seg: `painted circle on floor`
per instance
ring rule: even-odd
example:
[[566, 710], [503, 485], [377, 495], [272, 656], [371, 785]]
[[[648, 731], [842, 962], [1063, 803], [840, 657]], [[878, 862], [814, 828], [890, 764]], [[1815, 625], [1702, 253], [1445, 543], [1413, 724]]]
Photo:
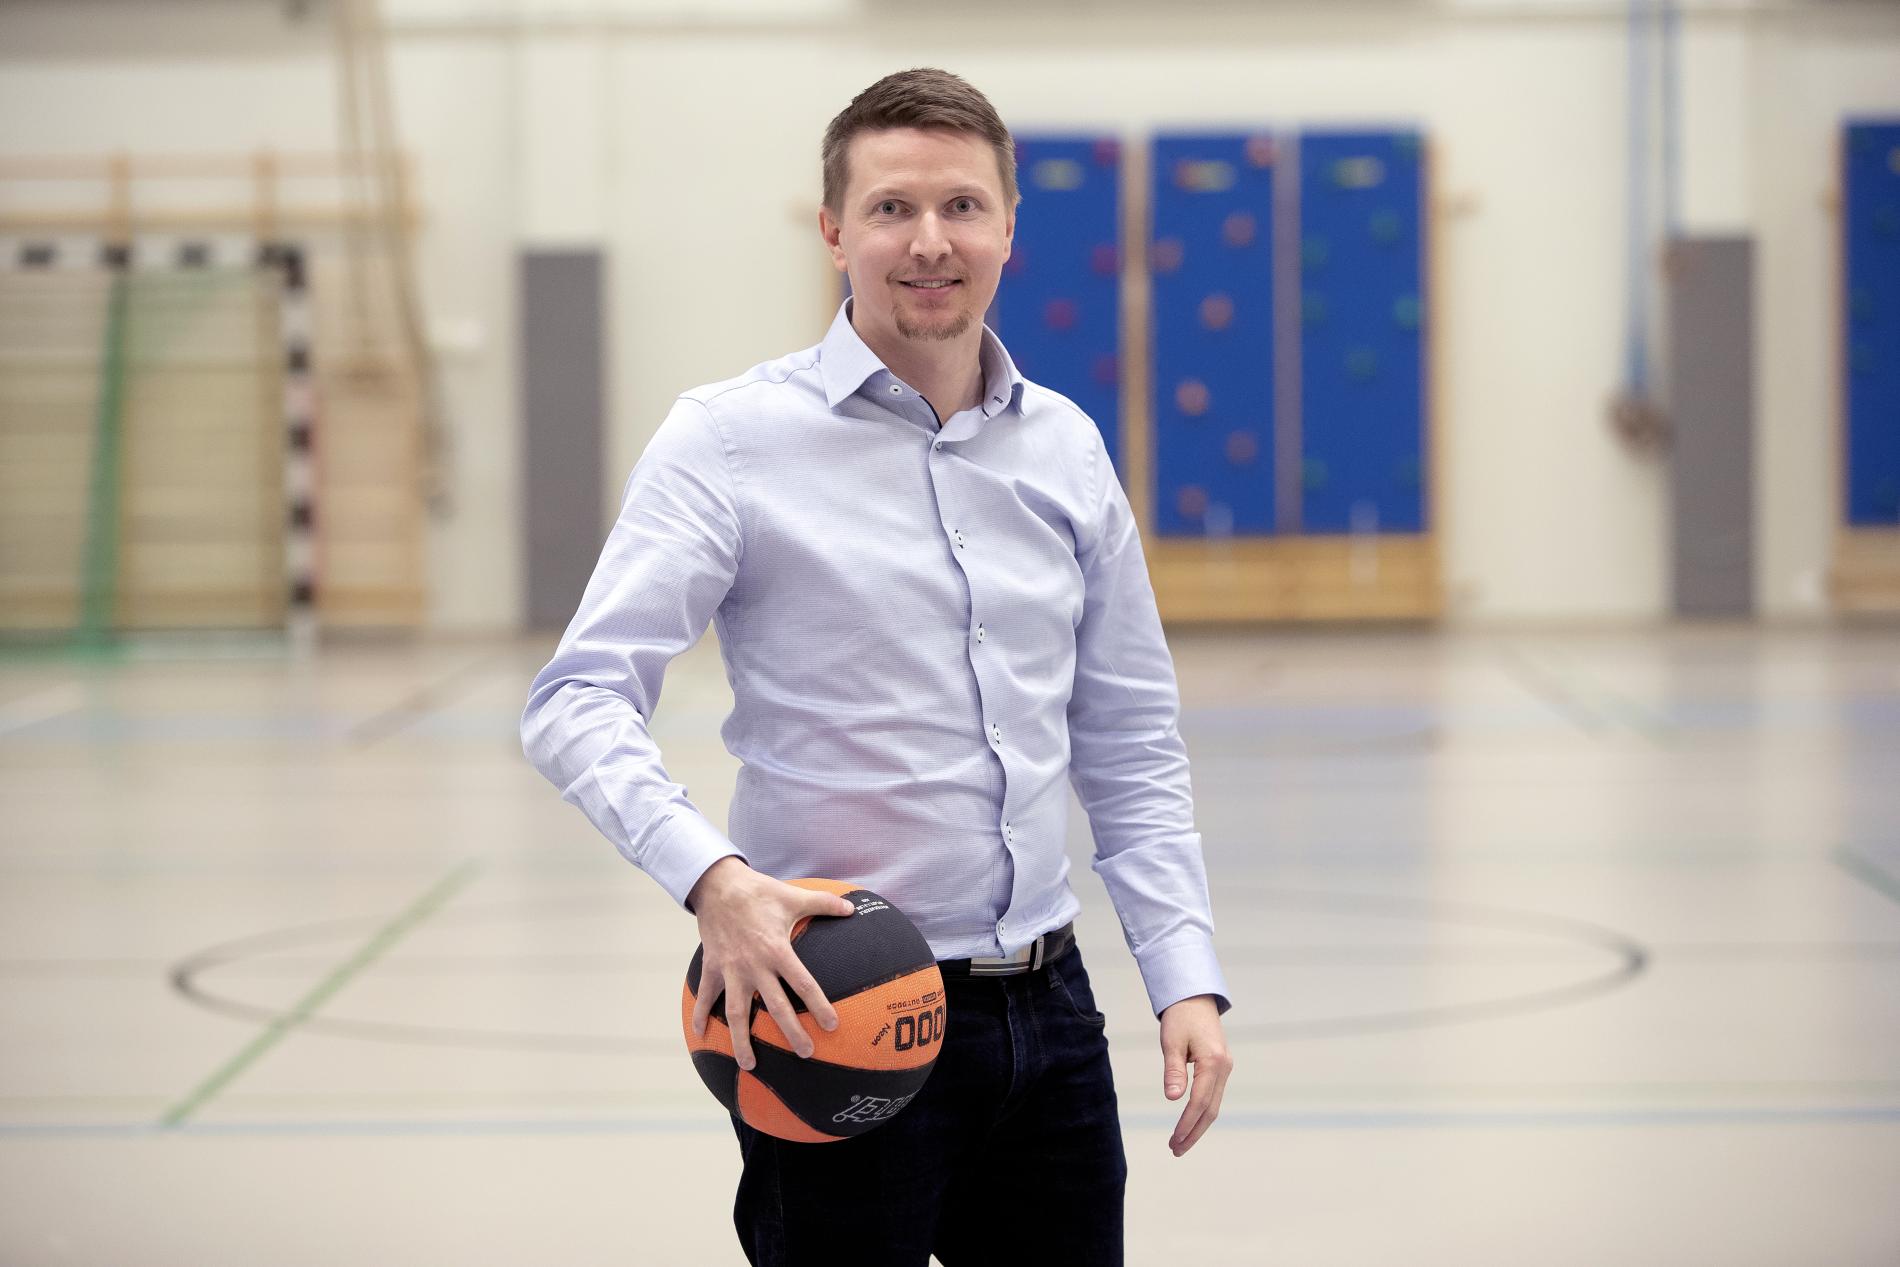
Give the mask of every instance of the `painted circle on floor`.
[[[1417, 1006], [1353, 1008], [1228, 1025], [1230, 1040], [1273, 1041], [1386, 1033], [1495, 1021], [1584, 1003], [1631, 985], [1646, 971], [1649, 950], [1625, 933], [1569, 917], [1483, 904], [1347, 892], [1296, 890], [1270, 884], [1229, 880], [1222, 891], [1244, 890], [1258, 906], [1376, 926], [1513, 935], [1516, 941], [1482, 943], [1498, 962], [1535, 966], [1539, 980], [1528, 986]], [[284, 1023], [290, 1009], [253, 1002], [205, 984], [219, 968], [257, 964], [293, 951], [326, 950], [325, 964], [350, 953], [387, 923], [383, 916], [299, 925], [215, 945], [178, 961], [168, 973], [173, 990], [188, 1002], [220, 1015], [270, 1025]], [[315, 1034], [409, 1045], [627, 1055], [676, 1053], [678, 1034], [584, 1033], [418, 1024], [313, 1013], [296, 1022], [297, 1028]], [[1442, 971], [1443, 950], [1458, 943], [1391, 943], [1383, 964], [1359, 938], [1347, 937], [1315, 944], [1242, 945], [1229, 938], [1218, 949], [1231, 981], [1256, 1011], [1279, 1006], [1257, 983], [1243, 990], [1245, 965], [1279, 962], [1280, 966]], [[398, 972], [436, 985], [455, 976], [555, 974], [569, 984], [575, 976], [621, 977], [640, 958], [614, 954], [401, 956], [380, 963], [372, 972]], [[623, 922], [629, 913], [626, 900], [589, 895], [443, 911], [428, 926], [453, 929], [594, 918]], [[668, 986], [676, 966], [669, 956], [654, 955], [654, 969]], [[1143, 1012], [1140, 1039], [1152, 1039], [1152, 1020]], [[1310, 984], [1275, 995], [1314, 995]], [[1089, 942], [1115, 952], [1107, 936]], [[1372, 996], [1391, 993], [1389, 978]], [[1139, 1035], [1132, 1026], [1123, 1036], [1130, 1043]]]

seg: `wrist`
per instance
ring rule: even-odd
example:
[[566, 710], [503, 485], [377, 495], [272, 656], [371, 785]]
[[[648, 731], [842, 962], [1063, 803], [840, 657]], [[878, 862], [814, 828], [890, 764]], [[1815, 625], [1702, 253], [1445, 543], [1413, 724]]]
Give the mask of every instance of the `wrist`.
[[718, 859], [703, 872], [687, 894], [686, 906], [695, 916], [702, 912], [707, 899], [716, 900], [725, 887], [729, 885], [737, 872], [750, 869], [742, 858], [735, 854], [728, 854]]

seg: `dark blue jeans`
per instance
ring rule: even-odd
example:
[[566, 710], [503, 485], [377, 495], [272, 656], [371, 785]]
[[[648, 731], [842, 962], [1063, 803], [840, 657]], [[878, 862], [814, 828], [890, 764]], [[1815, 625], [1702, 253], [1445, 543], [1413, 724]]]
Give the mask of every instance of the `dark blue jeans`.
[[744, 1161], [734, 1221], [748, 1259], [756, 1267], [924, 1267], [933, 1252], [945, 1267], [1007, 1267], [1017, 1264], [1117, 1267], [1123, 1261], [1123, 1201], [1127, 1171], [1104, 1029], [1078, 948], [1034, 972], [995, 978], [945, 977], [948, 1002], [944, 1047], [924, 1088], [896, 1118], [861, 1136], [824, 1144], [789, 1143], [755, 1131], [734, 1117]]

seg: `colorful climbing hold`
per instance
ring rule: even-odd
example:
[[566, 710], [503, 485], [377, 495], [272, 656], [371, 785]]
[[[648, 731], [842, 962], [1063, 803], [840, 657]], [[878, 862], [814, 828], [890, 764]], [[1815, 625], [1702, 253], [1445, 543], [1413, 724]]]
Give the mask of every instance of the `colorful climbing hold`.
[[1235, 310], [1234, 302], [1227, 294], [1216, 292], [1203, 298], [1199, 307], [1199, 315], [1202, 326], [1211, 331], [1224, 330], [1231, 324]]
[[1197, 379], [1190, 378], [1181, 381], [1177, 386], [1175, 392], [1175, 402], [1178, 409], [1190, 417], [1199, 417], [1207, 411], [1210, 401], [1210, 394], [1204, 383]]

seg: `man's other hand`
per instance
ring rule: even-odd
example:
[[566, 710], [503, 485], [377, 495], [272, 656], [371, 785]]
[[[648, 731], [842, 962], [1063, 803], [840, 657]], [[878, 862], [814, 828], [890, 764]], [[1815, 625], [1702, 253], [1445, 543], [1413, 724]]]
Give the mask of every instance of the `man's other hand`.
[[1175, 1157], [1183, 1156], [1215, 1122], [1233, 1062], [1226, 1043], [1217, 1003], [1213, 995], [1198, 995], [1178, 1001], [1163, 1011], [1160, 1018], [1160, 1039], [1164, 1060], [1164, 1091], [1168, 1100], [1176, 1100], [1189, 1091], [1187, 1065], [1194, 1065], [1191, 1096], [1168, 1142]]

